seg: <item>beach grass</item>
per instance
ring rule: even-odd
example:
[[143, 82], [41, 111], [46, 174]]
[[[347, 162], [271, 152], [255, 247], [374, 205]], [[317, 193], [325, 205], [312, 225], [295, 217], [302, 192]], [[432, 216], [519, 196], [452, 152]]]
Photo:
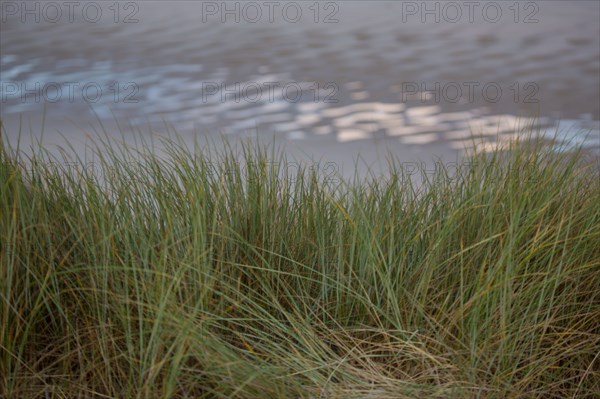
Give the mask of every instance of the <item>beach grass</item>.
[[103, 173], [74, 173], [65, 158], [54, 157], [40, 145], [27, 157], [14, 145], [0, 139], [0, 397], [13, 398], [595, 398], [600, 391], [600, 188], [597, 170], [582, 162], [583, 152], [559, 153], [535, 141], [511, 145], [507, 151], [474, 154], [469, 169], [454, 177], [444, 168], [417, 187], [392, 157], [388, 177], [352, 182], [323, 175], [318, 168], [297, 168], [293, 176], [285, 172], [286, 159], [274, 146], [243, 145], [240, 150], [227, 146], [209, 156], [176, 140], [165, 141], [165, 154], [158, 156], [146, 146], [132, 148], [99, 139], [94, 163]]

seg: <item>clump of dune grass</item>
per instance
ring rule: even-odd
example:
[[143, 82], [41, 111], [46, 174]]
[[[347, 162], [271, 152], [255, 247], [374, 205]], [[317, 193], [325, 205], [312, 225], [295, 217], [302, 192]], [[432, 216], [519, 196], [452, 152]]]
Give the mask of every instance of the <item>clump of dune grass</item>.
[[269, 147], [245, 145], [239, 154], [227, 147], [211, 157], [172, 140], [165, 142], [166, 156], [104, 142], [97, 147], [96, 165], [104, 174], [75, 173], [41, 146], [28, 156], [1, 140], [0, 157], [0, 396], [30, 398], [474, 398], [594, 398], [600, 390], [600, 188], [597, 171], [582, 165], [579, 151], [566, 156], [534, 142], [512, 145], [507, 152], [474, 155], [469, 170], [451, 178], [444, 169], [417, 188], [396, 163], [391, 158], [389, 179], [374, 178], [359, 182], [332, 181], [312, 167], [287, 177], [284, 157]]

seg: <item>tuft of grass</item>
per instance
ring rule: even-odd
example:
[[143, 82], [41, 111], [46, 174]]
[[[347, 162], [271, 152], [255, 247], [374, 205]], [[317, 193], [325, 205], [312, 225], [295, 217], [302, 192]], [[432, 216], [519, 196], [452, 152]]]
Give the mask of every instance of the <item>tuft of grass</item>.
[[600, 185], [596, 170], [581, 162], [582, 153], [560, 154], [537, 142], [511, 145], [507, 152], [475, 153], [467, 172], [451, 178], [446, 168], [417, 188], [393, 158], [388, 179], [376, 178], [361, 182], [332, 181], [318, 172], [321, 168], [301, 168], [292, 176], [286, 174], [284, 155], [270, 147], [243, 145], [241, 152], [228, 147], [210, 156], [173, 139], [165, 142], [166, 155], [157, 156], [145, 144], [135, 149], [104, 140], [95, 148], [96, 166], [104, 174], [74, 173], [65, 160], [52, 156], [40, 144], [29, 157], [0, 139], [0, 396], [10, 398], [160, 398], [594, 398], [600, 390]]

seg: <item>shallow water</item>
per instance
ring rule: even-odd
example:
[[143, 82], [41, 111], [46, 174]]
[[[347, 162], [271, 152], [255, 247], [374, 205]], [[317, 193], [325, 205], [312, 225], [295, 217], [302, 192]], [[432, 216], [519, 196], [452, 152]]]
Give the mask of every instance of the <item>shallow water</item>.
[[[84, 126], [97, 115], [103, 122], [115, 117], [120, 121], [161, 130], [166, 119], [185, 137], [213, 136], [219, 133], [236, 136], [258, 131], [302, 144], [304, 150], [324, 153], [341, 149], [363, 155], [368, 142], [385, 142], [384, 146], [408, 154], [459, 150], [468, 144], [472, 132], [491, 142], [517, 137], [520, 126], [539, 125], [553, 133], [560, 120], [560, 137], [592, 149], [600, 149], [600, 3], [591, 1], [481, 2], [472, 10], [463, 2], [454, 2], [454, 9], [443, 2], [279, 2], [270, 15], [267, 3], [219, 2], [83, 2], [74, 10], [72, 23], [67, 9], [57, 2], [62, 14], [42, 2], [24, 15], [21, 2], [3, 2], [2, 13], [0, 64], [2, 91], [2, 119], [13, 137], [20, 115], [38, 120], [47, 106], [46, 140], [60, 141], [56, 132]], [[66, 134], [72, 138], [82, 134], [78, 130]]]

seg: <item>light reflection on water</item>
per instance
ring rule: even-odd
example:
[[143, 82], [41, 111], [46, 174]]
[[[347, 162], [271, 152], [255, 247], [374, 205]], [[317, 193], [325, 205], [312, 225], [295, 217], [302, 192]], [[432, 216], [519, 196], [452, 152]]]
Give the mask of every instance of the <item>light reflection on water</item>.
[[[41, 113], [45, 102], [30, 91], [56, 82], [62, 93], [59, 100], [46, 105], [56, 121], [61, 115], [75, 120], [93, 117], [88, 101], [101, 119], [116, 117], [137, 124], [161, 125], [166, 118], [180, 130], [206, 134], [221, 132], [234, 135], [256, 130], [275, 132], [289, 140], [305, 140], [330, 134], [340, 143], [384, 137], [395, 139], [410, 146], [444, 142], [452, 149], [461, 148], [473, 132], [492, 139], [514, 137], [515, 127], [536, 122], [552, 131], [561, 119], [562, 137], [592, 148], [600, 148], [600, 6], [595, 2], [539, 2], [538, 23], [525, 24], [506, 18], [495, 24], [478, 19], [473, 23], [421, 22], [417, 19], [401, 22], [403, 2], [338, 2], [337, 23], [326, 24], [305, 20], [292, 24], [278, 18], [274, 23], [222, 23], [217, 19], [201, 22], [202, 2], [140, 2], [136, 24], [116, 24], [108, 17], [93, 25], [80, 20], [73, 23], [19, 23], [18, 19], [8, 19], [2, 26], [0, 62], [3, 95], [1, 118], [10, 119], [21, 113]], [[481, 89], [490, 85], [501, 88], [502, 95], [493, 101]], [[472, 100], [467, 94], [468, 83], [477, 83]], [[44, 94], [57, 97], [54, 85]], [[456, 88], [465, 90], [458, 100], [454, 94]], [[85, 97], [78, 88], [91, 85]], [[69, 92], [71, 84], [78, 83], [73, 92]], [[95, 96], [99, 87], [103, 95]]]

